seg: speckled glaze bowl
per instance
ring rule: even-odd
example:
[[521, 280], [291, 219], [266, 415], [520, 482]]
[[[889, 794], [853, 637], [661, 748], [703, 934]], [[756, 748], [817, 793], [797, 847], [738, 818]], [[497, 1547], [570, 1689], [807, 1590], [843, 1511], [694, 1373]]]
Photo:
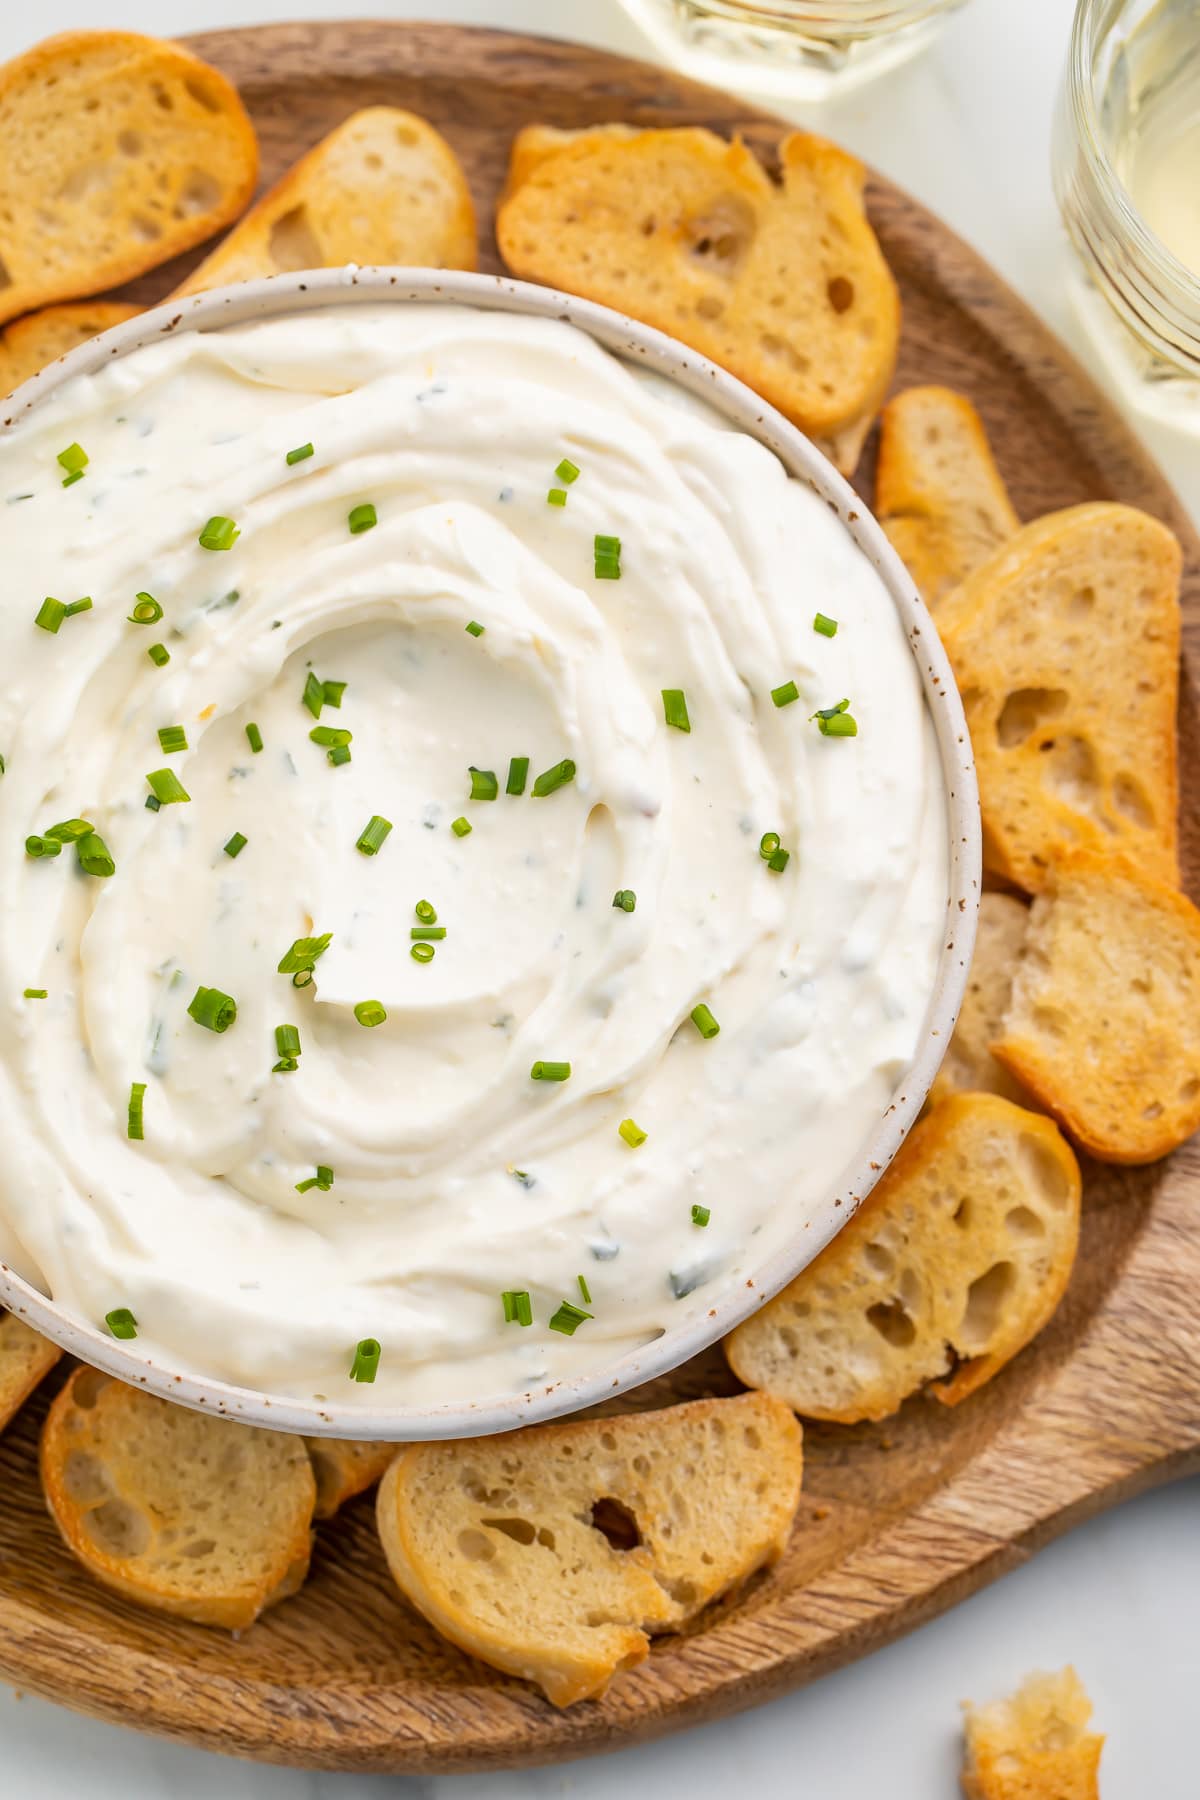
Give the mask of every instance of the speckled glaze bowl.
[[789, 471], [826, 501], [880, 575], [900, 615], [920, 676], [938, 740], [947, 796], [950, 859], [947, 931], [917, 1053], [837, 1190], [830, 1191], [804, 1230], [755, 1270], [752, 1280], [717, 1296], [710, 1312], [587, 1374], [522, 1393], [464, 1403], [379, 1408], [297, 1401], [180, 1372], [71, 1317], [1, 1263], [0, 1303], [70, 1353], [114, 1376], [184, 1405], [284, 1431], [394, 1441], [461, 1437], [502, 1431], [572, 1413], [668, 1372], [723, 1337], [804, 1268], [847, 1220], [891, 1160], [924, 1102], [951, 1034], [965, 988], [978, 912], [981, 852], [978, 794], [969, 736], [950, 666], [927, 610], [893, 549], [857, 494], [804, 436], [746, 386], [664, 334], [591, 302], [505, 278], [458, 272], [352, 267], [283, 275], [168, 302], [101, 335], [36, 375], [0, 406], [0, 432], [6, 431], [61, 384], [174, 331], [208, 330], [335, 304], [437, 302], [565, 320], [586, 332], [612, 353], [651, 369], [699, 395], [736, 427], [770, 448]]

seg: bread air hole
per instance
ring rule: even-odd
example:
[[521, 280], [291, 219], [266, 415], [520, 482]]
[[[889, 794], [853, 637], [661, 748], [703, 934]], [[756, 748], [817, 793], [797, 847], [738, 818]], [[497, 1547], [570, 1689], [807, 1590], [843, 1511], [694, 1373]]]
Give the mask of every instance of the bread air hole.
[[1177, 1098], [1179, 1104], [1186, 1107], [1192, 1105], [1200, 1096], [1200, 1079], [1194, 1078], [1189, 1078], [1180, 1085]]
[[1022, 1134], [1018, 1141], [1017, 1154], [1028, 1183], [1046, 1203], [1057, 1210], [1065, 1209], [1069, 1196], [1068, 1180], [1061, 1163], [1045, 1144], [1031, 1136]]
[[916, 1330], [914, 1323], [898, 1299], [886, 1303], [878, 1302], [867, 1308], [865, 1316], [868, 1322], [890, 1346], [899, 1349], [909, 1348], [915, 1340]]
[[268, 245], [269, 254], [276, 268], [285, 272], [320, 267], [323, 260], [321, 249], [308, 221], [306, 207], [301, 203], [280, 216], [271, 226]]
[[764, 353], [776, 359], [785, 361], [794, 372], [800, 374], [807, 374], [811, 367], [810, 359], [798, 351], [789, 343], [773, 333], [761, 333], [759, 341]]
[[739, 195], [724, 196], [702, 213], [685, 222], [683, 228], [687, 241], [689, 257], [711, 271], [729, 279], [735, 276], [755, 236], [756, 222], [753, 210]]
[[63, 1486], [68, 1499], [81, 1507], [92, 1507], [105, 1499], [112, 1493], [106, 1469], [98, 1459], [83, 1451], [72, 1451], [68, 1454], [63, 1471]]
[[890, 1276], [894, 1268], [894, 1258], [889, 1250], [881, 1244], [872, 1241], [866, 1245], [863, 1252], [863, 1260], [867, 1267], [873, 1274], [885, 1278]]
[[640, 1546], [643, 1540], [636, 1517], [624, 1503], [612, 1496], [602, 1496], [595, 1501], [590, 1509], [589, 1522], [605, 1539], [614, 1551], [627, 1552]]
[[480, 1531], [470, 1527], [459, 1532], [457, 1539], [457, 1547], [461, 1555], [469, 1562], [491, 1561], [496, 1556], [496, 1546]]
[[1005, 1216], [1004, 1224], [1009, 1234], [1018, 1239], [1038, 1238], [1044, 1235], [1045, 1226], [1038, 1214], [1030, 1208], [1022, 1205], [1011, 1209]]
[[530, 1521], [519, 1517], [492, 1517], [481, 1520], [483, 1527], [498, 1532], [519, 1544], [528, 1547], [536, 1541], [537, 1529]]
[[844, 314], [854, 304], [855, 292], [853, 284], [846, 276], [835, 276], [827, 283], [827, 295], [831, 307], [836, 314]]
[[1068, 694], [1062, 689], [1033, 687], [1014, 690], [1008, 694], [996, 722], [996, 737], [1001, 749], [1009, 749], [1027, 740], [1032, 733], [1048, 721], [1061, 716], [1068, 702]]
[[968, 1290], [962, 1318], [956, 1338], [960, 1349], [967, 1354], [978, 1354], [986, 1350], [994, 1334], [1002, 1311], [1015, 1281], [1016, 1269], [1013, 1263], [1005, 1261], [995, 1264], [972, 1282]]
[[1090, 744], [1083, 738], [1074, 735], [1048, 741], [1039, 746], [1044, 758], [1042, 769], [1043, 782], [1068, 806], [1091, 817], [1107, 829], [1113, 829], [1100, 807], [1100, 792], [1095, 754]]
[[111, 1378], [100, 1371], [84, 1367], [75, 1376], [72, 1388], [72, 1401], [75, 1406], [83, 1410], [90, 1410], [94, 1408], [101, 1392], [108, 1385]]
[[219, 183], [207, 171], [194, 167], [190, 170], [175, 206], [174, 213], [176, 217], [187, 217], [210, 211], [214, 208], [220, 199], [221, 191]]
[[217, 97], [199, 77], [187, 76], [184, 80], [184, 87], [189, 96], [206, 111], [214, 114], [220, 112], [220, 102]]
[[1141, 829], [1148, 831], [1154, 829], [1155, 823], [1154, 811], [1144, 789], [1135, 777], [1123, 772], [1115, 777], [1112, 789], [1113, 804], [1120, 813]]
[[126, 1559], [140, 1556], [148, 1547], [152, 1535], [147, 1517], [125, 1501], [118, 1498], [110, 1498], [84, 1516], [83, 1526], [100, 1551], [115, 1557]]

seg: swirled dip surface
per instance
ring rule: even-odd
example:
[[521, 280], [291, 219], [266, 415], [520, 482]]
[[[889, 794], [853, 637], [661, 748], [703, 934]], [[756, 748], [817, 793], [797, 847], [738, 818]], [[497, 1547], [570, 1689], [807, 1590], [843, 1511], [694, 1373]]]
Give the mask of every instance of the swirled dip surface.
[[[126, 1307], [137, 1321], [136, 1350], [187, 1371], [310, 1400], [429, 1403], [515, 1392], [615, 1360], [711, 1305], [809, 1221], [879, 1117], [917, 1044], [944, 926], [948, 887], [944, 785], [913, 662], [884, 586], [829, 509], [759, 446], [562, 323], [443, 307], [356, 305], [157, 342], [63, 386], [0, 442], [4, 583], [0, 701], [0, 1254], [20, 1273], [93, 1324]], [[26, 855], [25, 838], [73, 817], [92, 822], [116, 863], [111, 876], [86, 873], [71, 842], [58, 857]], [[302, 696], [308, 676], [346, 686], [319, 725], [352, 733], [351, 760], [332, 766]], [[276, 967], [294, 939], [333, 934], [305, 989]], [[198, 986], [234, 997], [237, 1020], [220, 1034], [188, 1016]], [[446, 932], [427, 963], [410, 955], [416, 902], [428, 899]], [[846, 697], [859, 735], [826, 738], [809, 715]], [[166, 767], [191, 798], [149, 809], [147, 775]], [[94, 602], [50, 632], [34, 624], [44, 597]], [[356, 1343], [383, 1347], [374, 1386], [349, 1379]], [[197, 542], [211, 515], [233, 519], [240, 534], [227, 552]], [[596, 576], [596, 535], [620, 538], [620, 577]], [[276, 1026], [299, 1028], [298, 1068], [277, 1071]], [[667, 726], [662, 689], [683, 690], [691, 731]], [[575, 779], [535, 798], [533, 779], [566, 758]], [[355, 846], [374, 814], [394, 827], [374, 857]], [[532, 1325], [504, 1321], [503, 1292], [529, 1293]], [[142, 1139], [126, 1135], [131, 1084], [145, 1083]], [[68, 487], [56, 454], [76, 441], [90, 460]], [[498, 799], [471, 799], [470, 766], [497, 773]], [[563, 457], [580, 469], [561, 507], [547, 502]], [[766, 831], [792, 853], [778, 874], [759, 855]], [[163, 607], [157, 624], [129, 621], [139, 591]], [[548, 1323], [565, 1300], [586, 1315], [570, 1335]], [[536, 1061], [569, 1062], [568, 1081], [532, 1081]], [[530, 759], [524, 794], [504, 792], [513, 757]], [[182, 725], [188, 749], [164, 755], [158, 731]], [[703, 1002], [721, 1027], [705, 1039], [689, 1016]], [[369, 502], [378, 524], [355, 534], [347, 516]], [[387, 1019], [364, 1027], [353, 1008], [377, 1000]], [[618, 1132], [627, 1118], [648, 1135], [635, 1149]], [[813, 631], [817, 609], [838, 622], [834, 638]]]

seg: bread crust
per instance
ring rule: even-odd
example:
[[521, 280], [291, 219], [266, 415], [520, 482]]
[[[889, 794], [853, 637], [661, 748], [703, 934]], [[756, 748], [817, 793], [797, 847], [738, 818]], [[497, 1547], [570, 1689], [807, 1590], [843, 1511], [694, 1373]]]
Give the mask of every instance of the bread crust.
[[0, 1432], [8, 1425], [30, 1395], [61, 1358], [61, 1350], [11, 1313], [0, 1310]]
[[128, 303], [89, 300], [52, 305], [14, 320], [0, 335], [0, 393], [10, 393], [33, 375], [96, 335], [137, 315], [143, 309]]

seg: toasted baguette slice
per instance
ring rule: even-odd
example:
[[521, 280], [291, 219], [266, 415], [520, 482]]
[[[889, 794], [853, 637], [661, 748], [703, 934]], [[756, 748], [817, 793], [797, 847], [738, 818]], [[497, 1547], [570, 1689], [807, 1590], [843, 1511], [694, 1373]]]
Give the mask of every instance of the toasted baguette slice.
[[84, 301], [48, 307], [14, 321], [0, 336], [0, 394], [9, 394], [31, 376], [100, 333], [137, 315], [141, 308], [124, 302]]
[[1132, 507], [1100, 502], [1053, 513], [1023, 528], [941, 603], [938, 624], [962, 692], [978, 771], [983, 815], [985, 868], [1031, 893], [1044, 887], [1054, 858], [1073, 848], [1123, 848], [1164, 881], [1176, 882], [1176, 715], [1180, 625], [1178, 591], [1181, 563], [1179, 544], [1166, 528]]
[[794, 132], [781, 143], [782, 185], [777, 186], [745, 145], [697, 128], [637, 131], [627, 127], [594, 128], [573, 136], [535, 125], [519, 135], [513, 147], [509, 183], [497, 216], [497, 238], [504, 260], [514, 273], [606, 303], [674, 335], [739, 376], [803, 428], [846, 471], [852, 470], [893, 373], [899, 334], [899, 295], [863, 208], [864, 171], [855, 159], [816, 136]]
[[1200, 913], [1185, 896], [1121, 860], [1077, 851], [1054, 868], [1049, 891], [1035, 902], [1002, 1033], [993, 1044], [995, 1055], [1093, 1156], [1106, 1161], [1135, 1164], [1157, 1160], [1200, 1129]]
[[183, 1409], [80, 1366], [56, 1397], [43, 1428], [40, 1455], [41, 1477], [49, 1509], [68, 1548], [98, 1580], [134, 1602], [202, 1624], [239, 1629], [251, 1625], [263, 1609], [297, 1591], [308, 1570], [315, 1485], [303, 1440]]
[[423, 119], [395, 108], [380, 106], [354, 113], [291, 168], [175, 291], [177, 296], [287, 271], [354, 263], [474, 269], [477, 261], [476, 226], [472, 198], [461, 166], [446, 140]]
[[4, 1429], [32, 1393], [61, 1357], [61, 1350], [10, 1313], [0, 1310], [0, 1430]]
[[378, 1526], [391, 1573], [405, 1595], [442, 1635], [488, 1664], [536, 1683], [560, 1707], [603, 1693], [615, 1672], [639, 1664], [649, 1651], [647, 1633], [675, 1629], [715, 1597], [783, 1553], [799, 1498], [802, 1466], [800, 1431], [788, 1409], [762, 1395], [705, 1400], [658, 1412], [532, 1428], [496, 1438], [412, 1445], [401, 1450], [379, 1487]]
[[966, 1757], [961, 1783], [967, 1800], [1099, 1800], [1098, 1767], [1105, 1738], [1086, 1731], [1093, 1708], [1074, 1669], [1068, 1667], [1056, 1674], [1032, 1673], [1012, 1697], [978, 1708], [966, 1706]]
[[967, 987], [958, 1019], [945, 1059], [931, 1089], [930, 1100], [934, 1105], [958, 1091], [993, 1092], [1018, 1104], [1029, 1105], [1029, 1093], [992, 1054], [991, 1045], [1000, 1032], [1010, 999], [1014, 973], [1023, 946], [1029, 914], [1028, 904], [1011, 894], [988, 891], [981, 896], [976, 942]]
[[257, 137], [235, 88], [218, 71], [172, 43], [125, 32], [81, 31], [50, 38], [0, 68], [0, 323], [48, 302], [90, 295], [128, 280], [208, 238], [240, 214], [254, 193], [258, 166]]
[[926, 386], [906, 390], [891, 400], [882, 412], [876, 482], [876, 514], [930, 609], [1020, 528], [977, 411], [964, 396], [944, 387]]
[[992, 1094], [958, 1094], [946, 1100], [917, 1124], [861, 1209], [803, 1273], [725, 1341], [728, 1360], [741, 1381], [776, 1395], [807, 1417], [848, 1422], [886, 1418], [926, 1383], [935, 1399], [953, 1406], [978, 1389], [1036, 1335], [1054, 1311], [1070, 1277], [1077, 1246], [1081, 1186], [1079, 1169], [1071, 1150], [1051, 1121]]
[[379, 1481], [398, 1452], [399, 1447], [396, 1443], [318, 1438], [306, 1438], [304, 1442], [309, 1455], [316, 1484], [315, 1516], [322, 1520], [334, 1516], [341, 1506]]

